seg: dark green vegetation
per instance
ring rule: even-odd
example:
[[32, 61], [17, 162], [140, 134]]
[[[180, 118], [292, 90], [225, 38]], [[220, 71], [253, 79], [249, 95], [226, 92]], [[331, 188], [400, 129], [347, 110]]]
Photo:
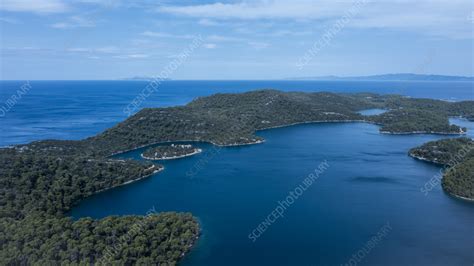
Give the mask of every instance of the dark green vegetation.
[[[96, 136], [80, 141], [41, 141], [26, 145], [32, 149], [51, 153], [60, 152], [67, 154], [81, 154], [86, 156], [101, 157], [127, 150], [160, 142], [185, 140], [210, 142], [220, 145], [233, 145], [254, 143], [262, 139], [255, 135], [255, 131], [267, 128], [307, 122], [334, 122], [363, 121], [381, 124], [381, 131], [389, 133], [424, 133], [459, 134], [462, 129], [457, 126], [449, 125], [448, 117], [453, 116], [472, 117], [474, 113], [474, 101], [469, 101], [452, 103], [443, 101], [426, 99], [413, 99], [395, 95], [382, 95], [363, 93], [351, 94], [283, 92], [272, 90], [262, 90], [238, 94], [217, 94], [207, 97], [199, 98], [184, 106], [164, 108], [146, 108], [124, 121]], [[363, 116], [356, 112], [370, 107], [390, 110], [380, 115], [372, 116]]]
[[142, 155], [143, 158], [148, 159], [156, 160], [165, 159], [170, 159], [183, 157], [195, 154], [200, 152], [201, 150], [192, 146], [188, 144], [172, 144], [170, 145], [165, 145], [147, 149]]
[[83, 219], [76, 221], [64, 217], [65, 212], [82, 199], [100, 191], [106, 189], [142, 178], [158, 170], [158, 166], [130, 161], [121, 161], [102, 158], [90, 158], [79, 156], [51, 156], [25, 149], [0, 149], [0, 233], [0, 265], [36, 264], [47, 265], [60, 263], [78, 263], [89, 264], [101, 259], [105, 262], [116, 262], [122, 264], [130, 264], [135, 262], [154, 263], [175, 263], [183, 253], [187, 252], [195, 240], [199, 230], [197, 223], [191, 215], [171, 213], [142, 216], [110, 217], [101, 220]]
[[[80, 141], [46, 140], [0, 150], [1, 215], [0, 264], [54, 264], [60, 261], [82, 263], [92, 263], [107, 256], [113, 261], [118, 260], [123, 263], [143, 262], [147, 264], [163, 262], [175, 263], [179, 257], [189, 249], [198, 234], [197, 222], [188, 214], [162, 214], [146, 216], [105, 218], [97, 221], [84, 219], [74, 222], [64, 216], [65, 212], [82, 199], [92, 194], [148, 175], [159, 168], [128, 161], [118, 161], [106, 158], [115, 153], [164, 141], [206, 141], [221, 145], [257, 144], [262, 139], [254, 134], [257, 130], [306, 122], [339, 122], [362, 121], [380, 124], [381, 130], [390, 133], [425, 133], [456, 134], [461, 133], [461, 127], [449, 125], [448, 116], [474, 117], [474, 101], [453, 103], [426, 99], [412, 99], [394, 95], [314, 93], [284, 92], [272, 90], [263, 90], [239, 94], [219, 94], [195, 100], [185, 106], [165, 108], [147, 108], [99, 135]], [[110, 244], [115, 245], [135, 223], [146, 224], [112, 255], [106, 250]], [[358, 111], [372, 108], [380, 108], [390, 110], [384, 114], [373, 116], [362, 116]]]
[[469, 138], [457, 138], [453, 139], [445, 139], [426, 143], [419, 147], [411, 149], [409, 152], [410, 156], [423, 160], [444, 165], [449, 168], [444, 174], [442, 181], [442, 187], [449, 193], [457, 196], [474, 200], [474, 141]]
[[[144, 109], [122, 123], [108, 130], [89, 141], [95, 143], [97, 147], [115, 148], [106, 152], [111, 153], [153, 143], [174, 140], [191, 140], [211, 142], [220, 145], [229, 145], [253, 143], [261, 139], [255, 135], [255, 131], [267, 128], [307, 122], [324, 122], [367, 121], [382, 125], [381, 130], [391, 133], [425, 133], [458, 134], [463, 130], [457, 126], [449, 125], [448, 116], [466, 116], [474, 112], [474, 102], [466, 102], [454, 103], [425, 99], [411, 99], [398, 96], [383, 96], [371, 94], [299, 93], [295, 92], [287, 93], [270, 90], [264, 90], [238, 94], [217, 94], [209, 97], [199, 98], [182, 107]], [[357, 111], [370, 108], [383, 108], [391, 111], [375, 116], [362, 116]]]
[[0, 265], [57, 265], [61, 264], [90, 265], [94, 263], [105, 265], [130, 265], [134, 264], [149, 265], [174, 265], [191, 247], [194, 242], [198, 228], [197, 224], [191, 214], [162, 213], [158, 215], [110, 217], [99, 220], [84, 218], [74, 222], [69, 218], [63, 218], [40, 214], [28, 216], [23, 219], [4, 218], [0, 219], [0, 228], [2, 232], [0, 236]]
[[393, 96], [383, 103], [384, 108], [389, 109], [390, 111], [369, 119], [383, 126], [380, 131], [390, 133], [424, 133], [447, 134], [457, 134], [467, 130], [450, 124], [448, 118], [458, 116], [467, 118], [474, 115], [474, 101], [453, 102], [454, 103], [437, 100], [427, 99], [416, 99]]
[[474, 200], [474, 157], [472, 157], [464, 161], [455, 167], [449, 169], [445, 174], [442, 180], [442, 185], [445, 190], [449, 193], [456, 196], [461, 197], [472, 200]]
[[464, 160], [469, 158], [474, 157], [474, 141], [469, 138], [463, 137], [461, 138], [456, 138], [439, 140], [426, 143], [418, 147], [412, 149], [408, 152], [412, 157], [448, 166], [454, 166]]

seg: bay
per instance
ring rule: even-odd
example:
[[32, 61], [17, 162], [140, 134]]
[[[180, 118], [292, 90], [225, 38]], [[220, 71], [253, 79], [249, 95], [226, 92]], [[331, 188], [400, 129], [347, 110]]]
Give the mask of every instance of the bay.
[[[144, 180], [97, 194], [83, 201], [71, 211], [70, 215], [75, 219], [88, 216], [98, 218], [113, 215], [145, 214], [148, 210], [192, 212], [200, 221], [202, 234], [192, 251], [183, 258], [182, 265], [343, 265], [359, 254], [358, 261], [360, 265], [472, 265], [474, 245], [474, 204], [453, 198], [444, 193], [435, 177], [441, 169], [437, 166], [412, 159], [406, 154], [409, 149], [428, 141], [447, 137], [431, 135], [380, 135], [377, 126], [363, 123], [325, 123], [302, 125], [257, 132], [267, 140], [263, 144], [219, 149], [216, 155], [208, 155], [217, 148], [207, 143], [194, 143], [205, 151], [195, 156], [163, 162], [165, 170]], [[62, 139], [80, 139], [94, 135], [127, 118], [123, 110], [149, 83], [143, 81], [30, 81], [32, 88], [0, 120], [1, 135], [0, 147], [49, 138]], [[474, 99], [472, 83], [460, 82], [335, 82], [313, 81], [166, 81], [161, 84], [157, 92], [149, 96], [139, 107], [162, 107], [185, 104], [195, 98], [216, 93], [241, 92], [255, 89], [270, 88], [292, 91], [317, 91], [395, 93], [416, 97], [431, 98], [456, 101]], [[305, 178], [325, 160], [329, 166], [309, 188], [296, 200], [253, 241], [249, 236]], [[24, 81], [0, 81], [0, 104], [4, 104]], [[451, 122], [468, 128], [470, 137], [474, 136], [474, 123], [454, 117]], [[117, 156], [140, 160], [141, 149]], [[203, 165], [196, 175], [190, 176], [185, 173], [199, 165]], [[421, 190], [427, 183], [435, 181], [433, 189], [426, 193]], [[382, 233], [375, 245], [368, 247], [367, 242]]]

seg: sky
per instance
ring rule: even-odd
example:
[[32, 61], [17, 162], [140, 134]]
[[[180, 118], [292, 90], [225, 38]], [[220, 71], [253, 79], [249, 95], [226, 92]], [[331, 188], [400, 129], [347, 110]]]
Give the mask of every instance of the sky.
[[177, 79], [279, 79], [283, 78], [333, 75], [344, 76], [356, 76], [389, 73], [408, 73], [474, 76], [474, 0], [268, 0], [175, 1], [76, 0], [0, 0], [0, 79], [29, 80], [50, 80], [117, 79], [141, 76], [157, 77], [166, 73], [166, 78]]

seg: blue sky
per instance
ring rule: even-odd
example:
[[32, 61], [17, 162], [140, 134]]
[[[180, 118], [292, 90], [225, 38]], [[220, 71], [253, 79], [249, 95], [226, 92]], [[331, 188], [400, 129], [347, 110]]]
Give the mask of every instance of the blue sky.
[[[1, 54], [0, 79], [113, 79], [137, 76], [156, 76], [200, 35], [203, 41], [169, 77], [176, 79], [276, 79], [288, 77], [339, 75], [344, 76], [410, 72], [424, 74], [473, 75], [474, 1], [467, 0], [365, 0], [327, 0], [181, 1], [169, 1], [79, 0], [75, 1], [57, 0], [2, 0], [0, 6]], [[339, 25], [326, 40], [321, 46], [321, 40], [335, 25]]]

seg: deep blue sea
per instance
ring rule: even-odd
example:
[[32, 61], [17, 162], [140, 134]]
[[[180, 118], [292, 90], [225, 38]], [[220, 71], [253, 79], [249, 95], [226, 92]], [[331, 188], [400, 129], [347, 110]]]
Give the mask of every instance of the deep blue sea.
[[[127, 106], [147, 85], [148, 81], [29, 81], [31, 88], [4, 116], [0, 113], [1, 133], [0, 146], [22, 143], [42, 139], [80, 139], [94, 135], [124, 120], [128, 116], [123, 111]], [[288, 91], [321, 91], [344, 92], [371, 92], [387, 94], [399, 94], [415, 97], [431, 98], [455, 101], [474, 99], [474, 82], [401, 82], [325, 81], [168, 81], [162, 83], [158, 88], [157, 92], [151, 95], [139, 107], [161, 107], [185, 104], [196, 97], [210, 95], [216, 93], [240, 92], [258, 89], [270, 88]], [[0, 109], [6, 107], [6, 101], [12, 98], [26, 81], [0, 81]]]
[[[88, 216], [99, 218], [110, 215], [143, 214], [153, 208], [159, 211], [182, 211], [191, 212], [198, 217], [202, 227], [202, 234], [195, 247], [182, 261], [182, 265], [344, 265], [350, 262], [364, 265], [474, 265], [474, 204], [453, 198], [445, 194], [437, 182], [427, 192], [426, 185], [441, 169], [437, 166], [415, 160], [406, 155], [409, 149], [428, 141], [443, 138], [435, 135], [379, 135], [377, 126], [363, 123], [326, 123], [302, 125], [257, 132], [267, 140], [264, 144], [218, 149], [207, 143], [195, 143], [205, 151], [195, 156], [163, 162], [165, 170], [147, 179], [101, 193], [85, 200], [70, 212], [74, 218]], [[126, 118], [123, 108], [147, 85], [146, 81], [30, 81], [31, 89], [0, 119], [1, 127], [0, 147], [47, 138], [79, 139], [96, 134]], [[271, 88], [289, 91], [317, 91], [397, 93], [415, 97], [433, 98], [456, 101], [474, 99], [474, 83], [454, 82], [351, 82], [275, 81], [167, 81], [143, 103], [143, 107], [182, 105], [196, 97], [221, 92], [239, 92], [262, 88]], [[328, 167], [284, 212], [282, 216], [270, 223], [254, 242], [248, 235], [311, 173], [323, 162], [327, 161]], [[0, 85], [0, 104], [4, 103], [22, 85], [22, 81], [2, 81]], [[469, 137], [474, 137], [474, 123], [452, 118], [453, 123], [469, 127]], [[118, 156], [140, 160], [140, 149]], [[192, 177], [185, 174], [203, 160], [207, 162]]]

